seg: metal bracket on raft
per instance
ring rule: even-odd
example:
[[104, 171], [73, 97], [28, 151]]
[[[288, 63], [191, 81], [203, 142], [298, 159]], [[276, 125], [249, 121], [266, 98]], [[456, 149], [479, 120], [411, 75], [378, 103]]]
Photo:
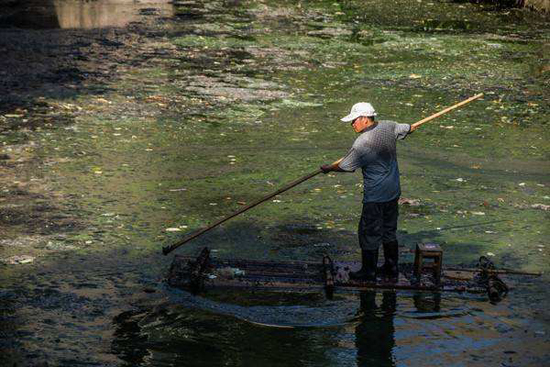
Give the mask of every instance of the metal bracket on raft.
[[479, 272], [475, 278], [479, 285], [485, 287], [487, 291], [487, 294], [491, 303], [497, 303], [501, 301], [508, 293], [509, 289], [507, 285], [501, 280], [495, 272], [496, 268], [494, 264], [491, 260], [485, 256], [481, 256], [479, 259], [478, 266]]
[[208, 266], [210, 261], [210, 251], [206, 246], [196, 259], [191, 268], [190, 275], [191, 291], [195, 294], [202, 292], [204, 289], [204, 272]]

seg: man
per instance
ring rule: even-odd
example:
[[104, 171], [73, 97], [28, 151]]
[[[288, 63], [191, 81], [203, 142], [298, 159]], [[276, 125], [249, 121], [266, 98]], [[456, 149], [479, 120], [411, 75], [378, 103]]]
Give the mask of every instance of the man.
[[399, 172], [396, 153], [396, 141], [404, 138], [415, 129], [408, 124], [400, 124], [390, 121], [375, 121], [376, 112], [370, 103], [357, 103], [352, 108], [350, 114], [341, 119], [344, 122], [350, 122], [354, 130], [361, 134], [355, 141], [347, 155], [340, 161], [330, 165], [320, 166], [325, 174], [332, 171], [341, 172], [353, 172], [358, 168], [362, 169], [364, 188], [363, 207], [358, 232], [359, 242], [361, 249], [362, 266], [360, 270], [349, 274], [351, 279], [363, 281], [376, 281], [378, 250], [382, 243], [385, 261], [383, 266], [378, 270], [385, 279], [394, 282], [398, 280], [398, 244], [396, 236], [398, 213], [398, 200], [401, 193], [399, 178]]

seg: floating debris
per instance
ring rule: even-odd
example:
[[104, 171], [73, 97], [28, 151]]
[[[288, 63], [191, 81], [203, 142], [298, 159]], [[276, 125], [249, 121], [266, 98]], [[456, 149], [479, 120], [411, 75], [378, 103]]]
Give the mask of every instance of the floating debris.
[[406, 205], [413, 206], [413, 207], [420, 206], [421, 204], [419, 199], [412, 199], [404, 198], [400, 198], [398, 201], [398, 203], [402, 205]]
[[1, 261], [6, 264], [11, 265], [26, 264], [33, 263], [35, 259], [35, 257], [28, 255], [17, 255], [7, 258], [1, 260]]
[[66, 244], [62, 242], [58, 242], [48, 241], [47, 246], [46, 244], [46, 249], [51, 250], [57, 251], [61, 251], [72, 250], [77, 249], [77, 247], [73, 245]]

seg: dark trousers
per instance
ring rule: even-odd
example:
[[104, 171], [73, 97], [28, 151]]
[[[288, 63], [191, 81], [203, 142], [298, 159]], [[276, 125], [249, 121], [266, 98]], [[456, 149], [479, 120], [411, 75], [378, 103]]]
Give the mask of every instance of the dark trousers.
[[377, 250], [381, 244], [390, 242], [396, 240], [396, 235], [398, 215], [398, 199], [382, 203], [372, 202], [364, 203], [361, 217], [359, 224], [358, 233], [360, 248], [364, 250]]

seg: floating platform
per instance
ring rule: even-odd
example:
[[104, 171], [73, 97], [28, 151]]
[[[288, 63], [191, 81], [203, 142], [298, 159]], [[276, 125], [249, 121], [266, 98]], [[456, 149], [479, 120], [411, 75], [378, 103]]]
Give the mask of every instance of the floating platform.
[[210, 257], [210, 251], [205, 247], [198, 257], [175, 255], [166, 281], [170, 286], [196, 293], [215, 288], [241, 288], [289, 291], [293, 292], [318, 290], [326, 292], [327, 297], [331, 297], [336, 289], [363, 290], [374, 289], [463, 292], [474, 293], [487, 293], [497, 299], [501, 298], [508, 292], [508, 287], [495, 275], [482, 274], [482, 270], [464, 269], [443, 270], [439, 282], [431, 272], [422, 273], [420, 277], [413, 275], [413, 263], [400, 264], [400, 274], [397, 282], [386, 282], [382, 280], [375, 282], [362, 282], [349, 280], [349, 272], [358, 270], [361, 266], [359, 262], [332, 261], [327, 255], [319, 262], [287, 261], [265, 261], [241, 259], [218, 259]]

